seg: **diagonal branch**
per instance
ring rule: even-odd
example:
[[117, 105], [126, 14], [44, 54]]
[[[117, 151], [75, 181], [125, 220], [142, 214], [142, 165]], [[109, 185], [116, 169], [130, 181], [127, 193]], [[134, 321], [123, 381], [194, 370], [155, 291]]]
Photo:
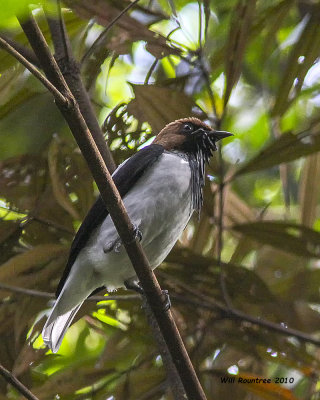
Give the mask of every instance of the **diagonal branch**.
[[52, 82], [70, 101], [71, 106], [67, 108], [57, 103], [60, 110], [68, 124], [89, 167], [95, 180], [115, 226], [124, 245], [153, 312], [156, 318], [188, 397], [191, 400], [205, 400], [206, 397], [194, 370], [191, 362], [171, 313], [163, 310], [163, 294], [140, 244], [135, 239], [134, 228], [125, 209], [123, 202], [93, 138], [83, 117], [76, 101], [65, 81], [55, 60], [51, 53], [45, 40], [39, 28], [32, 17], [29, 21], [20, 23], [47, 76]]
[[[239, 310], [234, 309], [230, 309], [226, 306], [214, 301], [206, 296], [184, 284], [180, 281], [174, 281], [175, 285], [182, 287], [183, 291], [190, 294], [189, 296], [175, 293], [171, 294], [170, 298], [182, 304], [187, 304], [200, 309], [204, 309], [209, 311], [218, 312], [222, 318], [228, 319], [241, 322], [248, 322], [252, 324], [266, 329], [269, 331], [281, 334], [285, 336], [294, 337], [302, 342], [314, 344], [320, 348], [320, 340], [308, 334], [296, 329], [288, 327], [263, 319], [259, 317], [255, 317]], [[0, 290], [23, 294], [36, 297], [54, 299], [55, 297], [54, 293], [47, 292], [14, 286], [3, 283], [0, 283]], [[141, 295], [133, 294], [131, 295], [124, 295], [106, 296], [98, 295], [92, 296], [86, 299], [87, 302], [93, 301], [97, 302], [102, 301], [109, 301], [113, 300], [120, 301], [126, 301], [139, 300]], [[163, 277], [166, 279], [165, 273], [162, 273]], [[169, 278], [172, 282], [172, 277]]]
[[16, 41], [5, 35], [1, 34], [0, 33], [0, 38], [4, 39], [7, 43], [11, 46], [27, 60], [32, 64], [37, 67], [40, 67], [39, 62], [33, 51], [22, 44]]
[[[4, 283], [0, 282], [0, 290], [23, 294], [30, 296], [50, 299], [54, 299], [56, 298], [54, 293], [47, 292], [26, 288], [14, 286]], [[125, 300], [123, 301], [137, 300], [141, 298], [141, 296], [137, 294], [131, 294], [127, 295], [107, 295], [109, 296], [97, 295], [91, 296], [86, 299], [86, 303], [87, 302], [113, 301], [112, 300], [120, 301]]]
[[72, 53], [71, 45], [62, 16], [60, 4], [58, 4], [59, 9], [58, 10], [59, 19], [53, 18], [47, 10], [46, 13], [48, 23], [55, 51], [55, 58], [65, 80], [77, 102], [88, 127], [109, 171], [112, 173], [116, 169], [116, 165], [114, 161], [111, 153], [105, 141], [102, 131], [98, 122], [87, 91], [86, 90], [80, 75], [80, 68]]
[[72, 96], [64, 78], [54, 58], [51, 53], [49, 48], [46, 43], [45, 39], [41, 32], [39, 26], [31, 14], [29, 20], [22, 20], [18, 18], [19, 22], [27, 37], [36, 55], [45, 74], [50, 82], [66, 97], [72, 98]]
[[148, 323], [152, 331], [155, 340], [158, 346], [161, 356], [162, 360], [167, 372], [167, 385], [171, 387], [172, 396], [174, 400], [186, 400], [186, 394], [179, 374], [174, 364], [170, 353], [159, 328], [159, 326], [145, 298], [143, 298], [142, 307], [144, 309]]
[[140, 0], [134, 0], [115, 17], [110, 23], [102, 32], [87, 51], [84, 55], [81, 60], [81, 65], [83, 65], [84, 61], [91, 55], [94, 49], [106, 36], [110, 30], [124, 14], [125, 14]]
[[53, 95], [56, 101], [63, 105], [68, 106], [68, 99], [60, 93], [60, 92], [42, 73], [16, 50], [9, 44], [7, 40], [0, 36], [0, 47], [5, 50], [14, 57], [32, 73]]
[[33, 393], [16, 378], [13, 374], [0, 364], [0, 375], [10, 384], [22, 395], [27, 399], [30, 400], [40, 400]]
[[[231, 309], [227, 306], [213, 300], [199, 291], [192, 288], [188, 285], [170, 276], [169, 281], [179, 287], [182, 288], [185, 293], [189, 293], [189, 296], [186, 295], [182, 296], [178, 294], [172, 294], [171, 297], [179, 302], [192, 305], [192, 306], [210, 310], [214, 312], [219, 312], [221, 318], [229, 319], [241, 322], [245, 321], [268, 330], [287, 336], [291, 336], [295, 337], [302, 342], [306, 342], [311, 343], [317, 346], [320, 346], [320, 340], [313, 337], [312, 336], [293, 328], [283, 326], [273, 322], [249, 315], [239, 310], [232, 308]], [[161, 276], [165, 278], [166, 274], [161, 271]]]

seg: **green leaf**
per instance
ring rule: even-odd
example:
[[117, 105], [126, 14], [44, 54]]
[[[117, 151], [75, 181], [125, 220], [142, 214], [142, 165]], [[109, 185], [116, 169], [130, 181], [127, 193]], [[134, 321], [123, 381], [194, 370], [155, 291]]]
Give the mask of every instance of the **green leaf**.
[[300, 179], [299, 192], [300, 203], [301, 213], [301, 223], [307, 226], [312, 227], [317, 215], [318, 202], [320, 190], [320, 185], [314, 183], [320, 181], [320, 154], [314, 154], [313, 156], [307, 157], [303, 167]]
[[73, 204], [69, 194], [65, 183], [63, 179], [64, 177], [61, 172], [59, 168], [61, 165], [61, 150], [59, 146], [59, 142], [57, 138], [54, 138], [51, 143], [48, 153], [48, 162], [49, 170], [53, 192], [55, 196], [56, 200], [60, 206], [66, 210], [75, 220], [79, 220], [79, 214]]
[[[10, 157], [27, 153], [38, 154], [45, 149], [54, 132], [61, 131], [64, 124], [63, 120], [53, 101], [51, 94], [48, 93], [32, 95], [30, 92], [22, 90], [10, 100], [9, 105], [12, 104], [13, 108], [11, 110], [5, 105], [0, 108], [0, 113], [6, 114], [0, 121], [0, 141], [5, 141], [5, 146], [0, 146], [0, 161]], [[39, 116], [45, 116], [45, 118], [39, 118]]]
[[319, 56], [320, 38], [320, 26], [318, 22], [318, 18], [313, 15], [307, 22], [298, 40], [292, 50], [287, 61], [287, 64], [282, 76], [272, 111], [272, 116], [282, 116], [292, 102], [300, 93], [304, 79], [308, 71], [315, 61]]
[[37, 246], [23, 253], [11, 258], [10, 260], [5, 263], [1, 265], [0, 274], [0, 281], [6, 281], [12, 279], [17, 279], [17, 276], [21, 275], [26, 274], [27, 271], [32, 271], [35, 269], [40, 269], [50, 261], [64, 254], [65, 250], [65, 246], [60, 245], [52, 243], [53, 244], [45, 244]]
[[253, 17], [255, 12], [256, 0], [250, 0], [246, 1], [240, 0], [237, 5], [231, 22], [228, 43], [226, 50], [226, 87], [224, 97], [224, 104], [227, 105], [232, 89], [237, 82], [240, 76], [242, 64], [242, 60], [244, 56], [249, 36], [249, 31], [253, 21]]
[[235, 225], [231, 228], [235, 231], [239, 232], [265, 245], [269, 245], [291, 253], [298, 254], [296, 255], [312, 258], [320, 258], [320, 233], [304, 226], [292, 223], [288, 223], [275, 221], [268, 221], [266, 222], [254, 222], [246, 224]]
[[[166, 88], [154, 85], [138, 85], [132, 84], [135, 97], [128, 105], [128, 112], [138, 119], [141, 122], [148, 122], [151, 126], [154, 133], [158, 132], [168, 123], [177, 119], [195, 115], [193, 109], [198, 107], [192, 98], [181, 92]], [[205, 114], [199, 110], [202, 114], [201, 118], [205, 118]]]
[[15, 15], [23, 16], [27, 13], [29, 4], [31, 3], [30, 0], [15, 0], [13, 1], [8, 1], [2, 2], [0, 9], [0, 27], [3, 28], [8, 28], [13, 26], [16, 24], [16, 20]]
[[269, 168], [288, 162], [295, 160], [304, 156], [318, 152], [320, 149], [320, 136], [319, 127], [316, 127], [309, 131], [298, 134], [294, 134], [290, 132], [283, 134], [264, 149], [256, 156], [239, 169], [234, 175], [237, 176], [247, 173]]

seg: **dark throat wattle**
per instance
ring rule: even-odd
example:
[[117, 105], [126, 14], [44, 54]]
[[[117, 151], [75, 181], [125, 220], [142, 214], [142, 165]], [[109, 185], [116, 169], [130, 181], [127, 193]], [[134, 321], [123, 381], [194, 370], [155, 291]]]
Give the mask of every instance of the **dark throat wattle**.
[[205, 164], [208, 163], [214, 152], [217, 148], [215, 142], [207, 135], [203, 135], [197, 142], [193, 152], [187, 152], [188, 159], [191, 171], [191, 189], [192, 201], [193, 209], [200, 214], [201, 208], [203, 204], [203, 187], [205, 183]]

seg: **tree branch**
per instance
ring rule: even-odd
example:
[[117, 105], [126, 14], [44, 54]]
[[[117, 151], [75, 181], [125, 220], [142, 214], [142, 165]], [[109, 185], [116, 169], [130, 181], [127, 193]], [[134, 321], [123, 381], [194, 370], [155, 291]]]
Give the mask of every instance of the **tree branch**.
[[31, 14], [28, 20], [22, 20], [18, 18], [19, 22], [27, 37], [31, 46], [33, 49], [36, 55], [45, 74], [51, 83], [66, 97], [72, 99], [72, 96], [64, 78], [53, 56], [52, 55], [43, 35], [37, 23]]
[[40, 400], [34, 394], [17, 379], [13, 374], [0, 364], [0, 375], [10, 384], [21, 394], [27, 399], [30, 400]]
[[162, 335], [156, 320], [147, 302], [144, 297], [142, 306], [144, 309], [147, 317], [148, 323], [152, 330], [153, 334], [158, 346], [162, 359], [163, 363], [166, 367], [167, 373], [167, 384], [170, 384], [171, 390], [174, 400], [186, 400], [186, 394], [180, 377], [176, 368], [174, 364], [170, 353]]
[[2, 37], [0, 37], [0, 47], [5, 50], [14, 57], [32, 73], [53, 95], [57, 101], [61, 103], [62, 105], [67, 106], [68, 104], [68, 99], [60, 93], [60, 91], [32, 64], [26, 59], [17, 51]]
[[48, 78], [70, 100], [71, 106], [67, 109], [59, 103], [57, 104], [69, 126], [92, 173], [115, 226], [124, 245], [153, 312], [156, 318], [175, 365], [177, 369], [189, 399], [194, 400], [204, 400], [206, 397], [198, 379], [170, 311], [163, 311], [163, 294], [139, 242], [135, 240], [134, 228], [130, 220], [118, 191], [80, 111], [78, 104], [70, 91], [58, 67], [39, 28], [32, 17], [29, 21], [20, 23]]
[[[218, 217], [216, 218], [218, 231], [217, 234], [217, 261], [220, 271], [220, 286], [223, 297], [228, 308], [232, 309], [232, 303], [226, 287], [226, 281], [225, 272], [222, 266], [222, 259], [221, 259], [223, 247], [223, 233], [224, 229], [223, 222], [224, 194], [225, 185], [224, 180], [224, 165], [222, 153], [222, 145], [221, 141], [218, 145], [218, 157], [219, 173], [218, 196]], [[209, 73], [206, 66], [203, 61], [202, 49], [199, 43], [199, 57], [200, 65], [205, 82], [211, 105], [213, 115], [216, 119], [216, 129], [220, 129], [222, 121], [222, 117], [218, 119], [216, 107], [215, 102], [214, 94], [211, 88], [210, 81]], [[201, 13], [201, 10], [198, 11]]]
[[[187, 296], [178, 294], [171, 294], [170, 298], [180, 303], [187, 304], [215, 312], [219, 312], [222, 318], [226, 318], [241, 321], [249, 322], [257, 326], [262, 327], [274, 332], [288, 336], [292, 336], [303, 342], [310, 343], [320, 347], [320, 341], [305, 333], [295, 329], [287, 327], [256, 317], [252, 316], [240, 311], [233, 309], [229, 309], [221, 304], [214, 301], [185, 285], [181, 282], [176, 281], [174, 282], [186, 292], [190, 292], [191, 296]], [[14, 286], [0, 283], [0, 290], [8, 291], [12, 292], [25, 294], [31, 296], [53, 299], [55, 298], [54, 293], [47, 292], [24, 288]], [[138, 300], [142, 297], [139, 295], [133, 294], [131, 295], [99, 296], [99, 295], [89, 297], [85, 301], [95, 301], [95, 302], [112, 300], [121, 301], [127, 301]], [[170, 279], [172, 281], [171, 276]]]
[[46, 15], [55, 51], [55, 57], [58, 65], [70, 90], [77, 101], [82, 115], [90, 131], [102, 157], [109, 171], [113, 173], [116, 167], [113, 157], [105, 141], [103, 133], [98, 122], [88, 94], [83, 84], [80, 74], [80, 68], [72, 53], [70, 42], [62, 16], [60, 7], [58, 4], [59, 19], [53, 18], [46, 10]]
[[233, 307], [232, 302], [227, 289], [226, 280], [226, 276], [224, 268], [223, 270], [222, 260], [221, 255], [222, 257], [223, 243], [223, 232], [224, 228], [223, 223], [224, 196], [224, 165], [222, 153], [222, 145], [221, 142], [218, 146], [219, 162], [219, 181], [218, 188], [219, 186], [218, 197], [219, 210], [218, 219], [218, 232], [217, 239], [218, 255], [217, 260], [220, 272], [219, 277], [221, 291], [225, 302], [230, 311]]
[[85, 59], [89, 57], [97, 44], [104, 38], [105, 38], [107, 34], [110, 30], [122, 16], [128, 12], [139, 0], [134, 0], [113, 19], [110, 23], [101, 33], [91, 46], [84, 55], [81, 60], [81, 65], [84, 63]]
[[[240, 321], [241, 322], [245, 321], [278, 333], [288, 336], [293, 336], [303, 342], [308, 342], [320, 347], [320, 340], [316, 339], [311, 336], [293, 328], [284, 327], [278, 324], [257, 317], [251, 316], [241, 311], [234, 309], [216, 302], [204, 295], [200, 292], [177, 280], [170, 276], [170, 282], [183, 289], [183, 291], [192, 295], [188, 297], [175, 294], [171, 295], [172, 298], [185, 303], [216, 312], [219, 312], [222, 318], [226, 318]], [[162, 271], [161, 276], [166, 276]]]
[[16, 41], [10, 38], [5, 35], [0, 34], [0, 38], [4, 40], [28, 61], [32, 64], [37, 67], [40, 67], [39, 61], [33, 51]]
[[[0, 282], [0, 290], [7, 291], [24, 294], [31, 296], [51, 299], [55, 299], [56, 297], [54, 293], [51, 293], [32, 289], [19, 287], [14, 286], [3, 283]], [[112, 295], [107, 296], [97, 295], [88, 297], [85, 301], [97, 302], [102, 301], [108, 301], [115, 300], [119, 301], [123, 300], [125, 301], [134, 300], [138, 300], [142, 297], [137, 294], [132, 294], [130, 295], [120, 295], [110, 296]]]

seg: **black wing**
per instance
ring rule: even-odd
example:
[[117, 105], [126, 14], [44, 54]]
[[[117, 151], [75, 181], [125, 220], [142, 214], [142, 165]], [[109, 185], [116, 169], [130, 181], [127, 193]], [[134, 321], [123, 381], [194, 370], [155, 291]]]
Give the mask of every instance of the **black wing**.
[[[154, 163], [163, 152], [165, 150], [161, 145], [153, 144], [139, 151], [127, 160], [116, 172], [113, 177], [114, 182], [122, 198], [124, 197], [148, 168]], [[81, 250], [86, 244], [92, 233], [103, 221], [109, 213], [100, 195], [89, 211], [76, 234], [71, 246], [69, 257], [62, 277], [58, 285], [56, 296], [58, 297], [70, 272], [72, 266]]]

